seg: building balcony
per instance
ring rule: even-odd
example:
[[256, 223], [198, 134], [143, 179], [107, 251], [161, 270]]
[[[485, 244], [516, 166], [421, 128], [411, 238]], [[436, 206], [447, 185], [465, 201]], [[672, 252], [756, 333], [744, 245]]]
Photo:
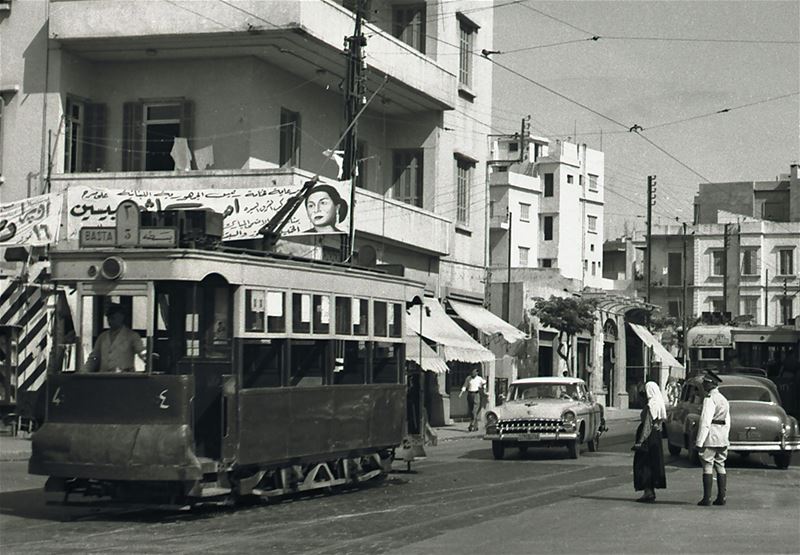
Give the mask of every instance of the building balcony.
[[[345, 37], [353, 34], [354, 18], [352, 12], [329, 0], [316, 1], [237, 2], [235, 7], [224, 3], [206, 0], [177, 0], [173, 2], [130, 0], [51, 0], [49, 30], [51, 39], [59, 41], [64, 49], [93, 61], [178, 60], [223, 58], [252, 56], [288, 71], [303, 79], [315, 80], [325, 73], [334, 87], [345, 78], [346, 58], [342, 54]], [[372, 91], [383, 85], [381, 94], [386, 112], [402, 113], [454, 109], [456, 94], [456, 77], [435, 61], [370, 23], [365, 23], [367, 74], [367, 90]]]
[[509, 228], [509, 220], [507, 214], [501, 215], [494, 215], [490, 217], [489, 222], [489, 227], [491, 231], [507, 231]]
[[[315, 176], [304, 170], [280, 169], [235, 170], [215, 170], [184, 172], [124, 172], [57, 174], [52, 176], [52, 188], [54, 192], [62, 191], [71, 186], [86, 186], [101, 189], [113, 189], [164, 191], [194, 191], [206, 189], [239, 189], [295, 187]], [[447, 256], [450, 252], [450, 240], [453, 224], [451, 220], [416, 207], [361, 189], [356, 190], [356, 206], [354, 212], [356, 233], [375, 237], [411, 250], [439, 256]]]

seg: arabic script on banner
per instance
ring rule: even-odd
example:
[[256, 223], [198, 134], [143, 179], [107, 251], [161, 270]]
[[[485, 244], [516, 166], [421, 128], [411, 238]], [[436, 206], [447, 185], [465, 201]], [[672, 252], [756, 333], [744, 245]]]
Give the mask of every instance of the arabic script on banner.
[[[146, 190], [124, 189], [113, 190], [82, 186], [72, 186], [67, 189], [67, 238], [71, 240], [77, 239], [82, 227], [114, 227], [116, 209], [124, 200], [132, 200], [144, 211], [207, 209], [224, 214], [223, 240], [227, 241], [260, 237], [259, 231], [291, 197], [299, 192], [301, 184], [263, 188], [180, 190]], [[349, 199], [349, 183], [344, 183], [324, 184], [328, 196], [319, 201], [319, 197], [326, 197], [323, 193], [312, 195], [304, 205], [299, 207], [282, 231], [282, 235], [295, 235], [345, 232], [349, 226], [349, 216], [345, 199]], [[335, 204], [330, 210], [330, 219], [335, 219], [335, 225], [325, 228], [318, 223], [322, 220], [316, 205]], [[335, 196], [332, 204], [326, 201]]]
[[0, 205], [0, 246], [4, 247], [19, 246], [41, 246], [55, 243], [58, 238], [58, 232], [61, 220], [62, 206], [62, 195], [51, 193]]

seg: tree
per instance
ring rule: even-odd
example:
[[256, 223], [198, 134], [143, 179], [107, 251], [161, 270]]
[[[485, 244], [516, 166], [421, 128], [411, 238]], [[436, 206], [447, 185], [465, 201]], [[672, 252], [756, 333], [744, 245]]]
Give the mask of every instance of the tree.
[[548, 299], [541, 299], [536, 302], [532, 313], [538, 317], [542, 325], [558, 330], [559, 334], [559, 344], [557, 350], [558, 355], [566, 362], [569, 369], [573, 345], [573, 340], [576, 334], [586, 331], [592, 334], [595, 320], [596, 303], [594, 300], [571, 297], [563, 298], [552, 296]]

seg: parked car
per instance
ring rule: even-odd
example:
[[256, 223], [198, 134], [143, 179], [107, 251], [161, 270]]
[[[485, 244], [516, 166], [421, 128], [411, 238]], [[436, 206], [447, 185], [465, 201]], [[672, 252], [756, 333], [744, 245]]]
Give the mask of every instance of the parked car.
[[492, 451], [495, 459], [503, 459], [506, 447], [517, 447], [522, 453], [530, 446], [566, 446], [572, 459], [578, 458], [582, 444], [587, 444], [590, 451], [596, 451], [599, 447], [600, 437], [605, 428], [603, 408], [587, 390], [585, 382], [581, 379], [564, 377], [541, 377], [522, 379], [512, 382], [507, 397], [492, 411], [487, 412], [484, 439], [492, 442]]
[[[783, 469], [790, 465], [793, 451], [800, 448], [800, 433], [797, 420], [783, 410], [775, 383], [753, 372], [738, 373], [720, 374], [721, 382], [718, 387], [720, 392], [729, 401], [731, 423], [729, 439], [730, 443], [729, 451], [745, 455], [755, 452], [771, 453], [777, 467]], [[678, 404], [668, 410], [666, 429], [669, 453], [677, 456], [682, 449], [687, 449], [690, 459], [696, 464], [700, 462], [695, 445], [695, 441], [704, 395], [701, 375], [687, 380], [684, 384]]]

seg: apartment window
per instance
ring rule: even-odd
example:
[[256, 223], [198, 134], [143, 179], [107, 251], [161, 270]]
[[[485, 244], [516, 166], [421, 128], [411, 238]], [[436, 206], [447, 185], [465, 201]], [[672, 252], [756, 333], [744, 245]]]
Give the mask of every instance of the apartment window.
[[725, 312], [725, 306], [724, 299], [720, 298], [710, 298], [711, 308], [712, 312]]
[[722, 276], [724, 272], [724, 251], [721, 250], [711, 251], [711, 276]]
[[543, 259], [541, 259], [540, 266], [543, 268], [552, 268], [552, 265], [553, 259], [547, 258]]
[[779, 300], [780, 313], [781, 319], [781, 323], [784, 325], [788, 325], [793, 316], [792, 312], [793, 304], [793, 298], [789, 297], [781, 297]]
[[675, 318], [680, 318], [681, 314], [680, 313], [680, 301], [675, 300], [671, 300], [667, 302], [668, 308], [668, 316]]
[[569, 174], [567, 174], [566, 178], [567, 184], [573, 184], [574, 180], [574, 179], [573, 175]]
[[745, 249], [742, 251], [741, 274], [744, 275], [757, 275], [759, 272], [759, 266], [758, 249]]
[[518, 251], [519, 257], [519, 267], [527, 267], [528, 265], [530, 248], [524, 247], [519, 247]]
[[683, 260], [682, 253], [678, 252], [672, 252], [667, 254], [667, 286], [677, 286], [682, 284]]
[[279, 165], [282, 167], [299, 167], [300, 163], [300, 113], [281, 108]]
[[794, 275], [793, 256], [794, 252], [794, 248], [782, 248], [778, 250], [779, 268], [779, 275]]
[[598, 191], [598, 177], [599, 176], [590, 174], [588, 175], [589, 181], [589, 190], [592, 191]]
[[593, 252], [595, 251], [595, 246], [594, 244], [590, 244], [590, 251]]
[[477, 31], [477, 26], [462, 15], [458, 13], [459, 19], [460, 34], [459, 49], [459, 84], [470, 88], [472, 81], [472, 68], [474, 45], [474, 38]]
[[591, 275], [594, 276], [596, 275], [596, 263], [597, 262], [593, 261], [591, 263]]
[[588, 231], [591, 233], [597, 233], [597, 222], [598, 218], [595, 216], [591, 216], [591, 215], [587, 217], [587, 221]]
[[419, 51], [425, 53], [426, 19], [426, 5], [422, 3], [420, 4], [394, 6], [393, 10], [392, 29], [393, 36]]
[[456, 213], [457, 223], [465, 224], [469, 224], [470, 200], [470, 188], [472, 180], [472, 175], [475, 164], [471, 161], [461, 157], [456, 157], [456, 171], [457, 215]]
[[530, 209], [531, 205], [526, 203], [519, 203], [520, 216], [520, 220], [524, 222], [530, 222]]
[[758, 321], [758, 311], [759, 297], [754, 296], [741, 297], [741, 315], [752, 316], [754, 321]]
[[549, 241], [553, 239], [553, 224], [554, 216], [544, 216], [543, 223], [543, 230], [544, 240]]
[[554, 173], [544, 173], [544, 197], [554, 197]]
[[80, 172], [81, 153], [84, 143], [84, 103], [73, 99], [67, 99], [67, 103], [65, 117], [65, 141], [64, 152], [65, 156], [64, 167], [64, 173]]
[[422, 207], [423, 201], [423, 149], [406, 149], [404, 150], [394, 150], [393, 155], [393, 198], [415, 206]]
[[581, 188], [584, 184], [584, 177], [583, 175], [579, 175], [579, 186], [581, 186]]
[[193, 118], [193, 102], [181, 99], [171, 101], [167, 100], [127, 102], [123, 104], [123, 171], [171, 171], [175, 169], [175, 162], [171, 154], [176, 138], [191, 139]]

